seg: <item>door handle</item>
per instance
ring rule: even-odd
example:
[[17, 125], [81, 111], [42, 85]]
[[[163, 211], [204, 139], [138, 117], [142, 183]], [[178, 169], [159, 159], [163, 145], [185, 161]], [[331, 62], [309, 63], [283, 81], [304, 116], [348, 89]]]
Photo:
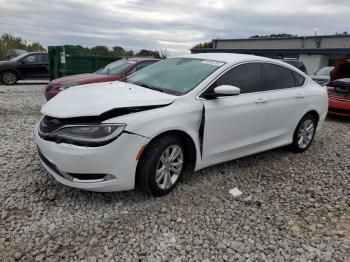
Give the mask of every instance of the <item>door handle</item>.
[[299, 98], [304, 98], [304, 94], [298, 94], [294, 97], [298, 99]]
[[255, 101], [256, 104], [265, 103], [267, 102], [266, 99], [262, 98], [259, 99]]

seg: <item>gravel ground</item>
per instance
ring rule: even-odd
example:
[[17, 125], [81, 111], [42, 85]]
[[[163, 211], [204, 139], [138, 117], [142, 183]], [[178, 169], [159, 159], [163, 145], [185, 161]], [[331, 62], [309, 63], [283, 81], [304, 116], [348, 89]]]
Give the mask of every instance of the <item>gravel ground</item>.
[[[205, 169], [185, 178], [173, 193], [161, 198], [150, 197], [139, 191], [115, 193], [92, 193], [66, 187], [58, 183], [40, 166], [33, 137], [33, 127], [40, 117], [39, 108], [45, 101], [43, 94], [45, 85], [23, 83], [13, 87], [0, 86], [0, 184], [0, 261], [20, 260], [25, 261], [74, 261], [78, 260], [93, 261], [167, 261], [333, 261], [350, 261], [350, 121], [334, 119], [328, 119], [309, 150], [303, 154], [294, 154], [284, 149], [273, 150]], [[235, 198], [227, 192], [236, 185], [244, 194]], [[271, 176], [262, 176], [262, 171], [268, 171]]]

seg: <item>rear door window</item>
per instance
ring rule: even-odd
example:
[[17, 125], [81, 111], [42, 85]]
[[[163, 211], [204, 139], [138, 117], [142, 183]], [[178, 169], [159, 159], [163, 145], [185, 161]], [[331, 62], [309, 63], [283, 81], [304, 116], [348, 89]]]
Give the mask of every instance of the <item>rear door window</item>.
[[293, 72], [294, 79], [295, 81], [295, 85], [296, 87], [303, 86], [305, 81], [305, 78], [298, 73], [297, 72]]
[[241, 89], [241, 94], [248, 93], [258, 92], [263, 91], [263, 83], [261, 67], [259, 63], [248, 63], [246, 64], [239, 65], [231, 69], [219, 78], [210, 89], [214, 88], [221, 85], [230, 85], [235, 86]]

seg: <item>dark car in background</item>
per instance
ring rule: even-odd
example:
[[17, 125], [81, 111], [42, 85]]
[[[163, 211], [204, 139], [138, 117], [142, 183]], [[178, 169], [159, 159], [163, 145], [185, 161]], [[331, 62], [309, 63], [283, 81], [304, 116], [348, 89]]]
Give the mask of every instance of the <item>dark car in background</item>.
[[146, 67], [154, 63], [159, 61], [159, 59], [149, 58], [131, 58], [127, 60], [119, 60], [109, 64], [94, 73], [91, 73], [72, 75], [56, 79], [50, 82], [47, 87], [45, 93], [47, 100], [49, 100], [62, 91], [73, 86], [79, 85], [120, 80], [124, 79], [129, 75]]
[[335, 66], [333, 70], [330, 72], [330, 76], [332, 81], [334, 80], [346, 78], [350, 78], [350, 55], [346, 57], [337, 61]]
[[300, 70], [306, 74], [308, 74], [307, 71], [307, 70], [303, 62], [300, 61], [295, 59], [283, 59], [282, 61], [287, 63], [295, 67]]
[[3, 84], [8, 85], [12, 85], [16, 84], [18, 80], [25, 80], [30, 79], [34, 80], [49, 79], [49, 63], [48, 54], [44, 52], [33, 52], [31, 53], [23, 54], [13, 58], [8, 61], [0, 61], [0, 80]]
[[24, 50], [20, 49], [11, 49], [9, 50], [8, 50], [6, 54], [6, 58], [9, 60], [14, 58], [20, 55], [27, 54], [28, 52]]

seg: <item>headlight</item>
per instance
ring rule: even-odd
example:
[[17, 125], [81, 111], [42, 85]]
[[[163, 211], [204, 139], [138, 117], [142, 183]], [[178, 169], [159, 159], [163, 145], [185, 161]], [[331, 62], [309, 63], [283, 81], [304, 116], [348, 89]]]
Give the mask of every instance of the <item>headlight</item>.
[[69, 84], [65, 84], [58, 88], [59, 91], [62, 91], [69, 88], [73, 86], [79, 85], [79, 83], [67, 83]]
[[45, 138], [49, 140], [53, 140], [59, 143], [62, 142], [79, 145], [86, 146], [101, 146], [106, 144], [117, 138], [121, 134], [125, 128], [127, 124], [93, 124], [89, 125], [70, 125], [64, 126], [48, 134], [44, 135]]

